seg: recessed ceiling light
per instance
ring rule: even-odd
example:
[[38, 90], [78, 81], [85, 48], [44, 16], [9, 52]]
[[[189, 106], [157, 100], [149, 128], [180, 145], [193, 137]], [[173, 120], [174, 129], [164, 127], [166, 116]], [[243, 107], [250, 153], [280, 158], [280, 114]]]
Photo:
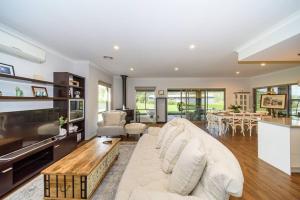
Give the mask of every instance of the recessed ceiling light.
[[134, 71], [134, 68], [132, 67], [131, 66], [130, 71]]
[[175, 67], [174, 70], [177, 71], [180, 69], [177, 67]]
[[190, 51], [191, 50], [195, 49], [196, 46], [194, 44], [190, 44], [189, 47]]
[[259, 64], [262, 66], [266, 66], [266, 63], [262, 62], [264, 63]]
[[112, 47], [116, 50], [119, 50], [121, 48], [117, 45], [115, 45]]
[[236, 71], [237, 76], [239, 74], [241, 73], [238, 71]]

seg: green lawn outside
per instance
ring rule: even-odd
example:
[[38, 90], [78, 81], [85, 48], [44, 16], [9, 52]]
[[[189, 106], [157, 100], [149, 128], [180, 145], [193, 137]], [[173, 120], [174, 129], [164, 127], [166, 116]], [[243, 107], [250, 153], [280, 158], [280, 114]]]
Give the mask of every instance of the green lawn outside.
[[[145, 107], [145, 103], [143, 102], [136, 102], [136, 108], [141, 114], [145, 114], [147, 113], [145, 109], [153, 109], [155, 109], [155, 105], [154, 102], [147, 102], [146, 107], [146, 108]], [[169, 100], [168, 104], [168, 108], [167, 106], [168, 113], [172, 114], [179, 113], [177, 105], [177, 102], [172, 101], [170, 102]], [[208, 105], [208, 109], [222, 110], [224, 109], [224, 105], [223, 102], [216, 102], [218, 103], [210, 104]], [[193, 112], [196, 110], [196, 106], [195, 104], [191, 104], [189, 107], [189, 112]]]

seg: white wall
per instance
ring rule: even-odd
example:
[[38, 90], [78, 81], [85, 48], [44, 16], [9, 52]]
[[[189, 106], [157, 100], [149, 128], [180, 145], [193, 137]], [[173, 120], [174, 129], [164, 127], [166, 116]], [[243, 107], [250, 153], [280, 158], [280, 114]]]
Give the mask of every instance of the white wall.
[[[46, 62], [41, 64], [35, 63], [16, 57], [1, 53], [0, 54], [0, 63], [4, 63], [13, 65], [17, 76], [22, 76], [30, 78], [34, 78], [34, 75], [38, 75], [42, 76], [44, 80], [53, 81], [53, 72], [70, 72], [82, 76], [86, 78], [86, 130], [86, 139], [88, 139], [95, 135], [97, 127], [97, 97], [98, 91], [97, 86], [99, 80], [112, 84], [113, 76], [105, 72], [103, 72], [99, 66], [92, 64], [88, 61], [77, 61], [66, 57], [57, 52], [46, 47], [41, 44], [30, 39], [23, 35], [5, 27], [0, 27], [1, 28], [13, 34], [42, 48], [46, 51]], [[49, 108], [53, 108], [53, 101], [0, 101], [0, 112], [4, 112], [24, 110], [40, 109]], [[24, 92], [24, 96], [32, 96], [31, 86], [33, 85], [32, 83], [17, 82], [2, 80], [0, 80], [0, 91], [2, 91], [4, 95], [8, 95], [15, 96], [15, 86], [20, 87]], [[52, 96], [53, 92], [53, 87], [47, 86], [49, 96]], [[34, 85], [40, 85], [34, 83]]]
[[[276, 85], [292, 83], [296, 83], [300, 81], [300, 66], [298, 67], [292, 68], [275, 72], [263, 75], [252, 77], [251, 78], [249, 82], [250, 87], [253, 88], [265, 86], [269, 86]], [[268, 66], [271, 67], [273, 66]]]
[[100, 80], [103, 82], [110, 83], [108, 84], [113, 84], [113, 76], [103, 71], [98, 69], [96, 65], [91, 63], [90, 62], [88, 70], [89, 68], [88, 75], [86, 81], [86, 87], [87, 91], [86, 96], [87, 96], [86, 101], [86, 128], [87, 130], [86, 139], [88, 139], [96, 135], [98, 116], [98, 81]]
[[[135, 108], [135, 86], [155, 86], [157, 90], [165, 90], [165, 94], [167, 93], [167, 89], [176, 88], [226, 88], [226, 107], [233, 103], [233, 93], [239, 91], [250, 91], [249, 85], [248, 83], [248, 79], [240, 78], [128, 78], [127, 85], [127, 106], [131, 108]], [[114, 96], [114, 108], [120, 108], [122, 103], [121, 92], [121, 78], [117, 77], [114, 77], [114, 95], [119, 95], [119, 97]]]
[[[47, 51], [47, 60], [44, 64], [39, 64], [15, 57], [1, 53], [0, 54], [0, 59], [1, 63], [9, 64], [14, 66], [16, 76], [22, 76], [30, 78], [34, 78], [33, 75], [38, 75], [42, 76], [45, 80], [49, 81], [53, 81], [53, 71], [73, 71], [73, 62], [53, 53]], [[53, 106], [52, 101], [39, 101], [37, 104], [37, 101], [0, 101], [0, 112], [10, 111], [27, 110], [35, 109], [52, 108]], [[15, 89], [17, 86], [24, 91], [24, 96], [32, 96], [31, 85], [40, 86], [46, 86], [33, 83], [35, 84], [30, 83], [6, 81], [0, 80], [0, 89], [4, 95], [11, 96], [15, 96]], [[49, 96], [52, 96], [53, 87], [47, 87]]]

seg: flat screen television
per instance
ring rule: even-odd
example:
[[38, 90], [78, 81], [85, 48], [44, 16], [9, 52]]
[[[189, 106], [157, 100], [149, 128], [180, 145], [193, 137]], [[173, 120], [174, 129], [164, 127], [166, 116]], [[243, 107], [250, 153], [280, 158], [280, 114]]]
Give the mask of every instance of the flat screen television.
[[58, 110], [54, 109], [41, 109], [39, 110], [32, 110], [12, 112], [4, 112], [0, 113], [0, 156], [4, 155], [39, 142], [53, 137], [59, 134], [59, 126], [58, 122], [59, 114]]

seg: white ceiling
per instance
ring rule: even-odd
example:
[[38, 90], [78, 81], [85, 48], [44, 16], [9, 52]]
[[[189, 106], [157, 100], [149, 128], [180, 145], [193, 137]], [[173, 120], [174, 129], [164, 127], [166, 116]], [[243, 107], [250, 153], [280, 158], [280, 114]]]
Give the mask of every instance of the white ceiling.
[[[240, 71], [239, 77], [247, 77], [295, 66], [295, 64], [284, 65], [280, 64], [269, 65], [263, 68], [257, 64], [237, 64], [237, 56], [234, 50], [258, 35], [265, 30], [300, 9], [300, 0], [292, 0], [199, 0], [109, 0], [105, 1], [93, 0], [0, 0], [0, 22], [54, 49], [71, 58], [81, 60], [90, 60], [115, 74], [126, 74], [137, 77], [229, 77], [236, 76], [235, 72]], [[114, 56], [114, 61], [103, 60], [103, 56]], [[195, 44], [196, 48], [192, 51], [187, 47], [191, 44]], [[113, 45], [120, 45], [120, 51], [113, 50]], [[179, 71], [175, 72], [173, 67], [179, 67]], [[135, 71], [131, 72], [129, 67], [134, 67]]]

